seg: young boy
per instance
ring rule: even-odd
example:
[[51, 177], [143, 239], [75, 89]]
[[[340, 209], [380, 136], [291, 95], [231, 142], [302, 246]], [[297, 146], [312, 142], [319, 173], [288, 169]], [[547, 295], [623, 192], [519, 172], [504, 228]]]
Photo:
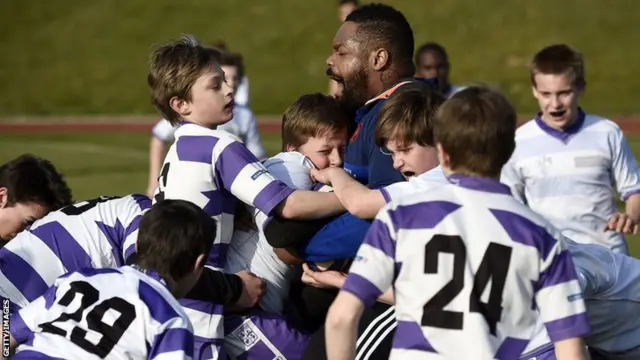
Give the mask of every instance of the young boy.
[[46, 215], [50, 211], [55, 210], [72, 203], [72, 194], [63, 177], [50, 161], [31, 155], [25, 154], [0, 166], [0, 244], [4, 244], [36, 220]]
[[201, 209], [190, 202], [179, 200], [167, 200], [158, 203], [144, 215], [141, 221], [136, 247], [138, 258], [136, 265], [109, 269], [82, 269], [60, 277], [48, 291], [11, 318], [11, 350], [20, 344], [13, 359], [56, 358], [74, 359], [105, 358], [158, 359], [162, 358], [181, 359], [191, 359], [193, 350], [193, 329], [187, 316], [174, 297], [182, 297], [194, 286], [203, 271], [205, 260], [211, 247], [210, 233], [215, 232], [216, 222]]
[[[283, 314], [291, 280], [291, 266], [284, 263], [274, 249], [267, 241], [262, 230], [264, 223], [269, 221], [268, 216], [258, 210], [253, 210], [257, 231], [235, 230], [227, 259], [226, 272], [233, 273], [246, 270], [266, 280], [267, 284], [265, 296], [260, 300], [260, 311], [251, 313], [247, 316], [225, 316], [225, 350], [229, 355], [246, 359], [270, 358], [279, 356], [290, 359], [300, 358], [309, 337], [288, 325]], [[315, 187], [310, 175], [311, 168], [341, 167], [343, 149], [347, 140], [347, 130], [350, 120], [346, 113], [334, 98], [318, 93], [302, 95], [285, 112], [282, 119], [283, 152], [266, 160], [264, 164], [268, 171], [292, 188], [309, 190]], [[256, 334], [253, 341], [245, 341], [248, 334]], [[265, 349], [271, 349], [269, 354], [264, 354]]]
[[[237, 199], [269, 216], [275, 214], [288, 218], [312, 219], [325, 217], [345, 210], [333, 193], [294, 190], [274, 178], [236, 136], [215, 128], [233, 119], [232, 90], [225, 80], [218, 61], [220, 54], [214, 49], [202, 47], [193, 37], [184, 37], [180, 40], [160, 47], [152, 55], [148, 79], [152, 101], [160, 113], [174, 125], [181, 124], [176, 133], [176, 140], [169, 150], [159, 177], [159, 184], [154, 201], [173, 198], [192, 201], [220, 223], [216, 234], [212, 234], [213, 247], [206, 264], [220, 270], [224, 268], [229, 244], [233, 233], [233, 220]], [[193, 311], [187, 311], [195, 327], [201, 328], [203, 337], [196, 339], [196, 347], [203, 348], [201, 356], [215, 359], [224, 335], [221, 319], [223, 309], [221, 305], [186, 299], [180, 302]]]
[[[509, 188], [499, 183], [500, 171], [515, 149], [516, 112], [506, 98], [495, 90], [473, 86], [457, 93], [441, 107], [435, 119], [434, 134], [441, 167], [451, 183], [430, 191], [404, 197], [385, 206], [376, 217], [350, 270], [346, 281], [327, 316], [326, 333], [328, 359], [349, 359], [355, 356], [355, 331], [361, 312], [393, 285], [395, 298], [397, 326], [390, 359], [425, 357], [514, 359], [521, 354], [534, 330], [537, 317], [541, 316], [555, 345], [558, 359], [587, 359], [580, 336], [589, 333], [589, 325], [574, 268], [568, 252], [563, 250], [554, 229], [539, 216], [511, 196]], [[535, 300], [540, 314], [529, 305]], [[449, 254], [446, 263], [440, 253]], [[481, 297], [487, 291], [489, 298]]]
[[[220, 61], [221, 68], [225, 75], [225, 79], [233, 91], [234, 99], [233, 119], [227, 123], [220, 126], [218, 129], [227, 131], [239, 137], [251, 152], [259, 159], [266, 157], [266, 153], [262, 145], [256, 121], [253, 113], [249, 107], [245, 104], [240, 104], [238, 100], [239, 87], [244, 76], [244, 67], [241, 55], [222, 50]], [[165, 154], [165, 144], [173, 142], [176, 129], [173, 125], [163, 118], [154, 127], [152, 131], [152, 138], [150, 143], [149, 156], [150, 171], [149, 174], [149, 183], [147, 193], [151, 198], [157, 187], [157, 179]]]
[[[516, 133], [516, 150], [502, 171], [502, 181], [510, 186], [515, 197], [549, 220], [569, 238], [581, 243], [597, 243], [624, 254], [629, 253], [623, 233], [636, 233], [640, 219], [640, 170], [621, 129], [613, 122], [596, 115], [587, 114], [578, 106], [578, 100], [586, 87], [584, 62], [581, 54], [564, 44], [547, 46], [534, 56], [530, 65], [530, 75], [533, 94], [538, 101], [541, 112], [535, 118], [519, 128]], [[619, 193], [626, 205], [625, 213], [617, 213], [613, 191]]]

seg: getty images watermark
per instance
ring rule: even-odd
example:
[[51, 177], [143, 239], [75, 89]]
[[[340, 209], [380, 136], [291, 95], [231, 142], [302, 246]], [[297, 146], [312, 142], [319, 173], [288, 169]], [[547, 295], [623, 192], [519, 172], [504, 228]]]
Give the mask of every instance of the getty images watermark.
[[9, 299], [0, 298], [2, 302], [2, 354], [5, 358], [9, 357], [10, 353], [10, 303]]

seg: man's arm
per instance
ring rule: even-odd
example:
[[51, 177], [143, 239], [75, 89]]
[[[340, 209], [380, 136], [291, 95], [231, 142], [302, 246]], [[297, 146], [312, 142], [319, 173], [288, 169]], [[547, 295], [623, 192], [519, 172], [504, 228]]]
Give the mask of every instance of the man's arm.
[[559, 341], [554, 344], [555, 348], [555, 354], [557, 360], [589, 360], [590, 356], [584, 343], [581, 338], [572, 338]]

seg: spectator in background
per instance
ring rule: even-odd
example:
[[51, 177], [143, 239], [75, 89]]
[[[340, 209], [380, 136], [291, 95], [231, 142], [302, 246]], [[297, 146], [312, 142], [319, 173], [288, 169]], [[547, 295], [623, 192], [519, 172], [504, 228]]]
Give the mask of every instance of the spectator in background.
[[448, 54], [442, 45], [434, 42], [429, 42], [420, 46], [415, 53], [414, 61], [416, 69], [416, 77], [425, 78], [438, 78], [438, 86], [440, 90], [447, 98], [464, 88], [463, 86], [456, 86], [451, 84], [449, 80], [450, 64], [448, 60]]
[[[232, 120], [218, 127], [217, 129], [229, 132], [239, 137], [246, 146], [258, 159], [262, 159], [266, 157], [266, 152], [261, 142], [257, 125], [254, 115], [250, 108], [236, 102], [234, 107]], [[157, 187], [157, 179], [165, 154], [166, 143], [173, 142], [175, 129], [167, 120], [161, 119], [154, 127], [152, 131], [152, 138], [150, 143], [149, 162], [150, 169], [148, 182], [147, 195], [152, 197]], [[235, 93], [234, 100], [237, 98], [239, 87], [242, 83], [242, 79], [245, 78], [243, 60], [241, 55], [235, 53], [223, 52], [221, 60], [221, 67], [225, 74], [225, 79]]]
[[[347, 16], [356, 9], [358, 8], [359, 4], [357, 0], [338, 0], [338, 17], [341, 22], [344, 22]], [[341, 89], [336, 81], [330, 78], [329, 85], [329, 95], [336, 97], [338, 96]]]

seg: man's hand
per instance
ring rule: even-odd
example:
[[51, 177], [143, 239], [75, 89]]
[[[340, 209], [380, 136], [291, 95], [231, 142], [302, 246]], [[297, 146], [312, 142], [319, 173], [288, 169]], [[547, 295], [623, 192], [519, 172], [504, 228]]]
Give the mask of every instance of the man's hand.
[[638, 222], [634, 220], [628, 215], [623, 213], [617, 212], [611, 216], [610, 220], [606, 226], [605, 230], [610, 230], [618, 232], [622, 232], [626, 234], [638, 234]]
[[245, 270], [235, 273], [242, 279], [243, 285], [242, 293], [238, 301], [234, 304], [233, 308], [246, 309], [252, 308], [260, 301], [266, 290], [266, 282], [261, 278]]

